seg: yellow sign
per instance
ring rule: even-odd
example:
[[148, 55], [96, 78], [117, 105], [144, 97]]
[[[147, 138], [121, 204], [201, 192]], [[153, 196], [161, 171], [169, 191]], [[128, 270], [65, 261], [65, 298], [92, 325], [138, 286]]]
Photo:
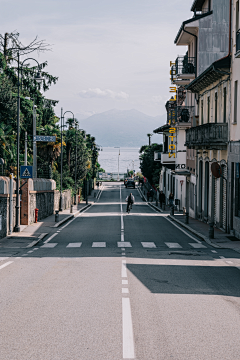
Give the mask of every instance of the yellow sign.
[[176, 135], [176, 128], [172, 127], [169, 129], [169, 133], [173, 135], [169, 135], [169, 140], [170, 138], [171, 142], [169, 145], [169, 158], [174, 157], [175, 159], [176, 155], [176, 145], [174, 143], [174, 138], [176, 137], [175, 133]]

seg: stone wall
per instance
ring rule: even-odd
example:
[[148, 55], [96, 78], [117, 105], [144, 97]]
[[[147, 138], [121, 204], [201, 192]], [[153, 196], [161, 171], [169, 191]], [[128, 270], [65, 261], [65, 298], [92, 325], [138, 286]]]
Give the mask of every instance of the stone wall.
[[[7, 194], [0, 194], [0, 213], [1, 217], [0, 232], [0, 238], [6, 237], [9, 233], [9, 212], [10, 196]], [[13, 229], [16, 223], [16, 195], [13, 195], [13, 212], [12, 227]]]

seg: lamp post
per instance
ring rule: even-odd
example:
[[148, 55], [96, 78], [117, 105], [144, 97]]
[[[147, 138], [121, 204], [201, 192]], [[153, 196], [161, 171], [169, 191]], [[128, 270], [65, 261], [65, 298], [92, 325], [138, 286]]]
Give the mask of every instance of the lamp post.
[[[14, 228], [15, 233], [16, 232], [20, 232], [20, 207], [19, 186], [19, 179], [20, 181], [19, 174], [19, 158], [20, 138], [20, 56], [19, 51], [17, 55], [18, 69], [18, 84], [17, 105], [17, 176], [16, 197], [16, 224]], [[32, 58], [27, 58], [22, 62], [21, 66], [28, 60], [34, 60], [38, 65], [38, 71], [35, 77], [35, 79], [38, 83], [42, 81], [40, 70], [41, 70], [40, 65], [36, 59]]]
[[119, 149], [118, 160], [118, 179], [117, 179], [119, 182], [119, 163], [120, 151], [120, 147], [115, 147], [113, 148], [118, 148]]
[[75, 194], [74, 205], [76, 205], [76, 192], [77, 174], [77, 125], [73, 112], [69, 111], [65, 111], [63, 115], [63, 110], [61, 107], [61, 172], [60, 191], [60, 209], [58, 210], [62, 211], [63, 204], [62, 199], [62, 186], [63, 168], [63, 127], [65, 126], [64, 123], [64, 117], [66, 113], [71, 113], [73, 116], [73, 120], [75, 124]]

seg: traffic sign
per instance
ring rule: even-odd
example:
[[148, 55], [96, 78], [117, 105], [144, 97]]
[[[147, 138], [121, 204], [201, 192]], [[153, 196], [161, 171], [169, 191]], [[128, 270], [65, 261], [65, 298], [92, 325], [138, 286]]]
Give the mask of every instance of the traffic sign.
[[21, 166], [20, 169], [20, 178], [26, 179], [28, 178], [32, 178], [33, 176], [33, 172], [32, 168], [34, 167], [31, 166]]
[[34, 136], [33, 137], [33, 141], [44, 142], [56, 142], [56, 136], [44, 136], [36, 135]]

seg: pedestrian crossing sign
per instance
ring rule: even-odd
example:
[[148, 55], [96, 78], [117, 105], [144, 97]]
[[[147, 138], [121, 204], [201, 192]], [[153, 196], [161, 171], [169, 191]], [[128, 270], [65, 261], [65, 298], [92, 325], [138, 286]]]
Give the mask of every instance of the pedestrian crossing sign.
[[28, 178], [32, 178], [33, 176], [32, 177], [33, 172], [32, 170], [32, 166], [21, 166], [20, 169], [20, 178], [26, 179]]

